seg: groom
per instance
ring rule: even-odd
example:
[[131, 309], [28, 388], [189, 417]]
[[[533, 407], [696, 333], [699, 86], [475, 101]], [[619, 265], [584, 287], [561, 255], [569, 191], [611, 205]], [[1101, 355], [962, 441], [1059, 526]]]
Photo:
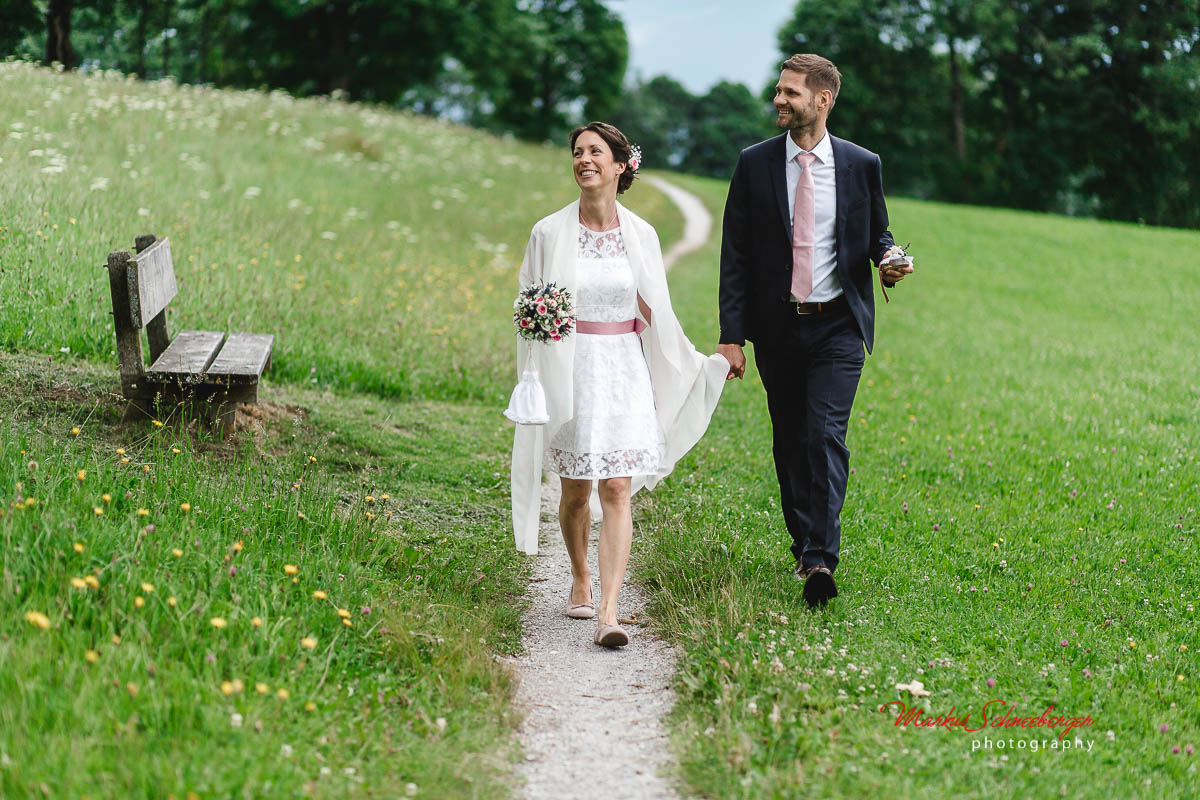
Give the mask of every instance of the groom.
[[[870, 265], [902, 254], [890, 235], [878, 155], [827, 133], [826, 121], [839, 93], [841, 77], [833, 62], [814, 54], [798, 54], [784, 62], [773, 100], [783, 134], [742, 150], [733, 175], [724, 212], [720, 288], [720, 343], [717, 350], [731, 363], [728, 379], [743, 377], [745, 367], [744, 342], [753, 340], [756, 364], [765, 388], [773, 429], [773, 451], [784, 515], [806, 603], [815, 607], [838, 595], [833, 575], [839, 561], [840, 520], [848, 476], [847, 426], [864, 359], [874, 340], [874, 271]], [[888, 266], [880, 266], [880, 281], [889, 288], [912, 271], [912, 266]]]

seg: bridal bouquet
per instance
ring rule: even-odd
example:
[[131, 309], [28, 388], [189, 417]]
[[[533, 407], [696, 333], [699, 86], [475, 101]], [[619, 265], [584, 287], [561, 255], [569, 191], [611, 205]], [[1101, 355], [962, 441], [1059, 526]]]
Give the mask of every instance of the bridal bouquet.
[[[526, 341], [526, 346], [532, 350], [532, 342], [550, 343], [561, 341], [574, 331], [576, 320], [571, 296], [568, 291], [551, 282], [534, 284], [520, 291], [514, 303], [513, 322], [518, 336]], [[504, 413], [507, 418], [519, 424], [536, 425], [549, 422], [544, 390], [540, 382], [531, 352], [520, 380], [511, 395], [509, 405]]]
[[517, 334], [524, 339], [546, 343], [559, 341], [573, 331], [575, 322], [571, 293], [551, 282], [533, 284], [520, 292], [514, 303], [513, 319]]

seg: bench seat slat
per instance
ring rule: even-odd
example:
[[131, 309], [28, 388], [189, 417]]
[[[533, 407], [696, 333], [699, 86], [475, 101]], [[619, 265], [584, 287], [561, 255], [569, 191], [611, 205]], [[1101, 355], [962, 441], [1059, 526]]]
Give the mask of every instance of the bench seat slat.
[[186, 330], [179, 333], [169, 346], [151, 366], [147, 373], [147, 378], [152, 381], [194, 381], [199, 379], [209, 368], [225, 340], [225, 335], [219, 332]]
[[271, 357], [274, 335], [264, 334], [236, 333], [230, 334], [219, 354], [208, 368], [207, 373], [211, 379], [223, 379], [230, 384], [258, 382]]

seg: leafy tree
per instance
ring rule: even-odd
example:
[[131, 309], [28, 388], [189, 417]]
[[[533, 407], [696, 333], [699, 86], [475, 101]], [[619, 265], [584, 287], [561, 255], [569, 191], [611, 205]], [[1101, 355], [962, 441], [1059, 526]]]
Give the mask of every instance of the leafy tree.
[[530, 0], [519, 5], [518, 12], [498, 17], [496, 29], [466, 52], [465, 66], [472, 73], [474, 85], [486, 95], [491, 109], [489, 125], [527, 139], [560, 138], [570, 126], [570, 119], [603, 119], [613, 112], [620, 99], [628, 57], [628, 43], [621, 19], [599, 0]]
[[682, 166], [686, 171], [708, 176], [727, 178], [731, 176], [740, 150], [761, 140], [774, 131], [769, 125], [767, 109], [764, 103], [742, 84], [723, 81], [714, 85], [697, 104], [697, 111], [690, 123], [686, 154]]
[[661, 75], [646, 82], [637, 82], [628, 87], [609, 120], [643, 149], [644, 162], [647, 166], [662, 168], [682, 168], [687, 154], [690, 132], [699, 100], [693, 96], [677, 80]]

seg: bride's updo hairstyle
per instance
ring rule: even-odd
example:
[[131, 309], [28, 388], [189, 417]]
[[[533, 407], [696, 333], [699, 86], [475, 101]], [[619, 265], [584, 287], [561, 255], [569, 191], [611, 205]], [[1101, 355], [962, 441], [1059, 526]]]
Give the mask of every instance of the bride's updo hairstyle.
[[633, 184], [635, 176], [635, 169], [631, 168], [629, 162], [632, 155], [631, 144], [625, 135], [616, 127], [604, 122], [591, 122], [573, 129], [569, 137], [569, 144], [573, 153], [576, 141], [581, 134], [586, 131], [592, 131], [601, 137], [608, 145], [613, 155], [614, 161], [626, 164], [626, 170], [619, 176], [617, 186], [617, 195], [622, 194]]

